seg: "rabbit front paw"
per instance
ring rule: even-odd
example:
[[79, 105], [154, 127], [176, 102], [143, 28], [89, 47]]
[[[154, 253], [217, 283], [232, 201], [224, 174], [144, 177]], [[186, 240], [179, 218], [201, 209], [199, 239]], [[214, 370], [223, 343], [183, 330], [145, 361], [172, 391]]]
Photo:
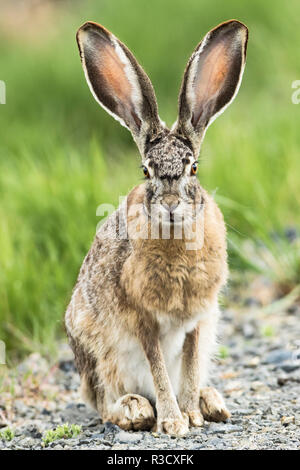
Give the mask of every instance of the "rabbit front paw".
[[184, 415], [173, 418], [167, 418], [160, 420], [158, 418], [157, 431], [160, 432], [165, 433], [171, 436], [180, 437], [185, 436], [188, 432], [189, 430], [188, 419], [187, 415], [184, 414]]
[[208, 421], [219, 422], [223, 422], [230, 418], [231, 414], [226, 407], [223, 399], [219, 392], [213, 387], [207, 387], [202, 389], [201, 388], [200, 397], [200, 405], [201, 411], [205, 420]]
[[194, 409], [196, 410], [188, 410], [184, 412], [182, 412], [183, 416], [186, 415], [190, 425], [190, 426], [195, 427], [199, 427], [203, 426], [204, 422], [204, 419], [202, 414], [200, 410]]

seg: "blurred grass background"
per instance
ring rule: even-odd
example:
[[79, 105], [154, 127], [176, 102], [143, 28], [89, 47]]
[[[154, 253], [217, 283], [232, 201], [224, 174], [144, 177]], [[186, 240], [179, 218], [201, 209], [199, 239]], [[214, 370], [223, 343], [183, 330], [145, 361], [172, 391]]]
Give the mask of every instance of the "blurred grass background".
[[164, 0], [144, 0], [42, 1], [0, 0], [0, 80], [6, 81], [7, 105], [0, 105], [0, 338], [5, 341], [12, 356], [35, 349], [50, 354], [55, 348], [55, 340], [62, 332], [62, 319], [80, 266], [94, 236], [97, 222], [96, 207], [103, 202], [117, 204], [119, 195], [125, 195], [141, 178], [138, 153], [129, 133], [103, 111], [92, 98], [84, 78], [75, 41], [75, 31], [85, 20], [93, 20], [102, 23], [130, 47], [149, 75], [155, 87], [162, 119], [169, 125], [176, 119], [178, 91], [185, 65], [193, 49], [207, 31], [224, 20], [236, 18], [246, 23], [250, 30], [247, 65], [241, 89], [235, 102], [209, 129], [201, 152], [199, 177], [202, 185], [215, 194], [227, 221], [231, 270], [243, 276], [247, 270], [261, 272], [279, 285], [281, 293], [287, 293], [300, 283], [300, 249], [297, 235], [300, 225], [300, 157], [299, 106], [292, 104], [292, 82], [300, 78], [300, 3], [296, 0], [285, 2], [274, 0], [243, 2], [232, 0]]

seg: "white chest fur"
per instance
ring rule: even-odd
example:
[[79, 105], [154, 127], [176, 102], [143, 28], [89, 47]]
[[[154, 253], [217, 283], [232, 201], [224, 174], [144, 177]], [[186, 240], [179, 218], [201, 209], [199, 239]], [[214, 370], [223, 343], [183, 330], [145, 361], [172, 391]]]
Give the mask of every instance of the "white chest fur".
[[[119, 362], [118, 366], [123, 377], [126, 393], [137, 393], [149, 399], [155, 403], [155, 391], [152, 376], [149, 365], [141, 346], [135, 338], [124, 337], [123, 341], [119, 345], [120, 349]], [[159, 314], [157, 318], [160, 324], [160, 341], [165, 361], [169, 376], [175, 396], [179, 391], [180, 375], [182, 351], [186, 333], [192, 331], [200, 320], [205, 318], [210, 313], [206, 312], [201, 312], [191, 320], [187, 320], [180, 325], [165, 315]]]

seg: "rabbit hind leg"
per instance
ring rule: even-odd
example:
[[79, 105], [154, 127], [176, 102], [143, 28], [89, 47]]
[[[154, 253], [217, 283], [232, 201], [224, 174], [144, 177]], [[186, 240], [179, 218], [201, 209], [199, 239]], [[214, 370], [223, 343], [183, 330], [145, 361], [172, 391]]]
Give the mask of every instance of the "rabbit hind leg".
[[73, 351], [75, 360], [76, 367], [80, 376], [80, 395], [83, 401], [102, 414], [104, 397], [103, 388], [97, 372], [97, 362], [93, 355], [86, 351], [86, 350], [80, 342], [72, 337], [69, 331], [68, 333], [70, 345]]

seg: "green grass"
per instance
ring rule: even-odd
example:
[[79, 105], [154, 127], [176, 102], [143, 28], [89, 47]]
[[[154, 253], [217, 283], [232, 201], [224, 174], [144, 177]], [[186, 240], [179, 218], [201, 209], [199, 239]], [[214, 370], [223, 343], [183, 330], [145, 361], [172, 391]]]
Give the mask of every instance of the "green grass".
[[47, 430], [44, 434], [42, 441], [44, 447], [47, 447], [50, 443], [60, 439], [70, 439], [76, 437], [80, 434], [81, 430], [81, 426], [74, 424], [69, 425], [68, 423], [61, 425], [56, 428], [52, 430]]
[[269, 325], [266, 325], [262, 328], [261, 332], [262, 336], [266, 337], [267, 338], [271, 338], [275, 336], [275, 331], [273, 326]]
[[63, 7], [46, 32], [33, 20], [31, 28], [35, 33], [28, 36], [20, 28], [14, 37], [0, 28], [0, 80], [6, 81], [7, 105], [0, 105], [0, 218], [0, 338], [7, 343], [8, 361], [15, 355], [27, 351], [39, 350], [46, 354], [53, 353], [57, 336], [62, 333], [62, 318], [82, 260], [91, 243], [99, 219], [96, 215], [96, 207], [103, 202], [116, 204], [119, 197], [140, 181], [139, 157], [129, 134], [93, 101], [83, 76], [75, 41], [75, 31], [87, 18], [101, 22], [123, 40], [134, 52], [147, 71], [155, 87], [162, 119], [170, 125], [176, 119], [177, 95], [184, 66], [194, 47], [208, 30], [223, 20], [237, 18], [249, 25], [250, 33], [247, 65], [241, 90], [234, 104], [209, 129], [201, 152], [199, 178], [204, 187], [213, 192], [224, 213], [228, 226], [231, 269], [250, 269], [265, 273], [288, 290], [300, 283], [300, 268], [299, 243], [287, 243], [284, 234], [286, 227], [300, 227], [299, 155], [300, 143], [299, 121], [300, 106], [291, 103], [292, 82], [300, 78], [300, 32], [298, 26], [300, 6], [297, 0], [284, 3], [278, 0], [242, 2], [231, 0], [141, 1], [103, 0], [78, 3]]
[[10, 441], [14, 438], [15, 434], [13, 430], [10, 428], [8, 427], [1, 431], [0, 432], [0, 439], [4, 440], [5, 441]]
[[218, 357], [221, 359], [225, 359], [229, 357], [230, 353], [228, 347], [224, 346], [225, 345], [220, 345], [219, 348], [218, 353]]

